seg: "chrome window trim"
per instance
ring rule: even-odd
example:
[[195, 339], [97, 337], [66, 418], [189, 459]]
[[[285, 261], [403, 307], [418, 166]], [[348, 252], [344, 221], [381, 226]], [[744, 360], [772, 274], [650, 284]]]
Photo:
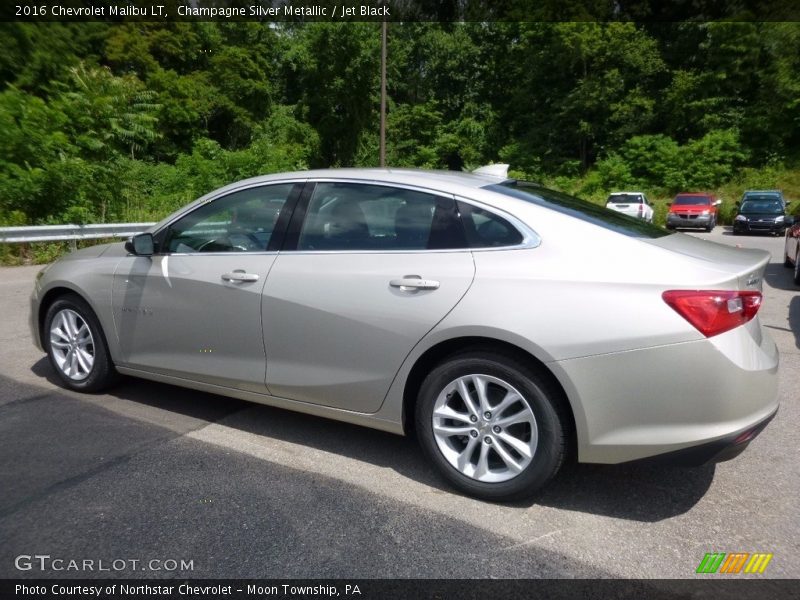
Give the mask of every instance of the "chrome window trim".
[[494, 252], [537, 248], [541, 243], [541, 238], [533, 229], [516, 217], [507, 212], [477, 200], [439, 190], [402, 183], [387, 182], [377, 179], [370, 179], [339, 177], [324, 177], [322, 178], [291, 178], [243, 185], [211, 197], [181, 213], [154, 233], [154, 236], [159, 234], [181, 218], [202, 207], [221, 198], [247, 189], [292, 183], [348, 183], [405, 189], [466, 203], [496, 215], [506, 220], [522, 234], [523, 239], [521, 243], [509, 246], [477, 248], [425, 249], [345, 250], [295, 250], [264, 252], [266, 251], [167, 253], [158, 253], [159, 256], [204, 256], [259, 255], [272, 256], [280, 254], [303, 255], [354, 254], [409, 254], [432, 253]]

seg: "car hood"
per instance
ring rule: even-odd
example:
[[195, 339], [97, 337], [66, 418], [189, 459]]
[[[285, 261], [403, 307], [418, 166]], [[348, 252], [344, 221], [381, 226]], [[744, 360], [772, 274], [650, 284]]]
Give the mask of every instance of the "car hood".
[[117, 242], [115, 243], [98, 244], [75, 251], [68, 254], [58, 260], [62, 261], [83, 260], [95, 258], [102, 256], [125, 256], [127, 253], [124, 248], [124, 242]]

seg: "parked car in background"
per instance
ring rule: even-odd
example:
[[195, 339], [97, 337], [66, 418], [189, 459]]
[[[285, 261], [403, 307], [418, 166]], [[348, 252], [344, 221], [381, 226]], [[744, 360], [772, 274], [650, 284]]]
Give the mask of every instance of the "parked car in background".
[[786, 229], [785, 204], [774, 195], [765, 196], [752, 196], [740, 203], [733, 224], [733, 231], [734, 235], [745, 233], [767, 233], [775, 235], [782, 235]]
[[701, 228], [710, 232], [715, 227], [717, 220], [717, 207], [722, 203], [711, 193], [679, 193], [669, 205], [666, 224], [667, 229], [686, 228]]
[[784, 210], [789, 202], [785, 199], [782, 190], [748, 190], [743, 193], [743, 196], [739, 203], [739, 205], [749, 200], [777, 200], [781, 203]]
[[552, 479], [567, 456], [594, 463], [617, 463], [653, 457], [691, 464], [726, 460], [741, 452], [777, 412], [778, 349], [759, 319], [762, 281], [771, 254], [762, 250], [735, 248], [678, 234], [567, 195], [511, 178], [498, 166], [474, 174], [402, 169], [337, 169], [276, 174], [241, 181], [209, 193], [126, 242], [88, 247], [61, 258], [39, 272], [31, 300], [31, 331], [63, 387], [93, 393], [113, 383], [120, 373], [404, 434], [415, 433], [432, 464], [460, 491], [486, 499], [505, 500], [529, 495]]
[[800, 219], [796, 219], [791, 216], [786, 216], [786, 225], [784, 253], [784, 266], [788, 268], [794, 268], [793, 281], [800, 286]]
[[634, 217], [642, 219], [648, 222], [652, 222], [654, 213], [653, 205], [648, 200], [645, 194], [641, 192], [614, 192], [609, 195], [606, 205], [606, 208]]

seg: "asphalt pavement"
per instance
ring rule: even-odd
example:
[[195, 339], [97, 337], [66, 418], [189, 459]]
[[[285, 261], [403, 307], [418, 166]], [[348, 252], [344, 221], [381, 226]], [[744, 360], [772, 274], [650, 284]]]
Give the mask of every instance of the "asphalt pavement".
[[[782, 238], [734, 236], [720, 226], [712, 233], [695, 235], [723, 243], [768, 249], [773, 257], [766, 274], [761, 318], [780, 348], [780, 412], [767, 429], [737, 460], [698, 468], [578, 465], [567, 469], [534, 500], [508, 505], [486, 503], [457, 495], [432, 471], [413, 439], [152, 382], [127, 379], [107, 394], [82, 395], [59, 388], [46, 358], [31, 344], [27, 327], [28, 298], [38, 267], [0, 268], [0, 572], [0, 577], [140, 577], [501, 578], [579, 577], [691, 578], [706, 552], [769, 552], [774, 556], [762, 578], [800, 577], [800, 463], [797, 459], [800, 410], [800, 294], [782, 260]], [[55, 559], [91, 562], [92, 569], [54, 570]], [[49, 555], [39, 562], [18, 557]]]

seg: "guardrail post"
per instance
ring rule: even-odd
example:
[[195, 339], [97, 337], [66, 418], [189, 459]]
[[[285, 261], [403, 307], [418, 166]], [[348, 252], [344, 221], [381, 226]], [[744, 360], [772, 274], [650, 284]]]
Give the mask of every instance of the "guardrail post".
[[69, 240], [70, 251], [73, 252], [77, 251], [77, 239], [73, 238]]

